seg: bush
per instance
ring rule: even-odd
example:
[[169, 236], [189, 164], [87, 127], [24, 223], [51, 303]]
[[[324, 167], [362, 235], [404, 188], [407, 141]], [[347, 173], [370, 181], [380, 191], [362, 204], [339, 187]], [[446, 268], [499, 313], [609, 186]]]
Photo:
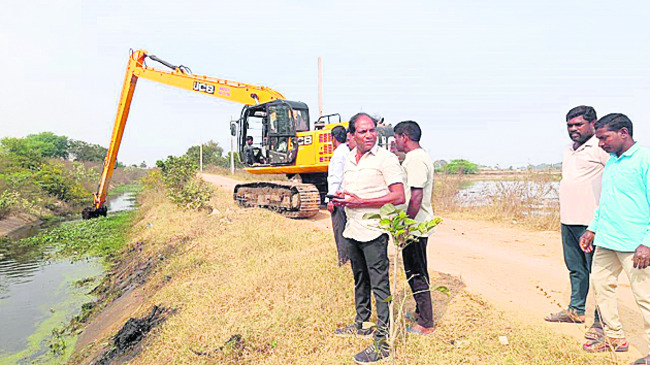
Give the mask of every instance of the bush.
[[81, 202], [90, 197], [89, 193], [83, 188], [73, 172], [66, 169], [63, 163], [55, 162], [48, 164], [43, 164], [40, 169], [34, 176], [38, 184], [47, 194], [55, 197], [63, 201], [74, 203]]
[[186, 156], [177, 157], [173, 156], [169, 156], [165, 161], [158, 160], [155, 165], [161, 169], [162, 177], [164, 183], [168, 188], [177, 189], [182, 189], [185, 184], [193, 177], [198, 169], [198, 165], [190, 157]]
[[188, 209], [200, 209], [206, 206], [212, 197], [212, 190], [202, 179], [194, 177], [181, 189], [169, 189], [169, 195], [171, 200], [179, 206]]
[[[186, 209], [199, 209], [204, 208], [212, 197], [213, 192], [210, 187], [201, 180], [194, 177], [199, 166], [186, 155], [179, 157], [170, 156], [164, 161], [157, 161], [156, 164], [160, 169], [160, 175], [163, 183], [167, 189], [169, 198], [179, 206]], [[156, 175], [151, 174], [146, 184], [155, 184]]]
[[469, 161], [461, 159], [457, 159], [451, 161], [447, 164], [442, 167], [442, 171], [448, 174], [476, 174], [478, 171], [478, 165]]
[[16, 203], [18, 197], [16, 193], [5, 190], [0, 195], [0, 219], [4, 218], [10, 213], [12, 208]]

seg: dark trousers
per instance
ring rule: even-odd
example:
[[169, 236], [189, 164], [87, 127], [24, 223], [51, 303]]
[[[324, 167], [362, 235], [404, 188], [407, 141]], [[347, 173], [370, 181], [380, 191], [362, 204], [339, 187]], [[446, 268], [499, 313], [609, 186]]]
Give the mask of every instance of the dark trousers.
[[389, 261], [387, 253], [388, 237], [385, 233], [379, 237], [367, 242], [362, 242], [347, 238], [348, 255], [350, 259], [355, 285], [356, 323], [366, 322], [370, 320], [371, 312], [371, 289], [374, 294], [378, 318], [376, 339], [384, 339], [389, 334], [389, 306], [388, 299], [390, 295], [389, 274]]
[[416, 304], [416, 314], [418, 314], [418, 324], [424, 327], [429, 328], [434, 327], [431, 296], [429, 289], [429, 283], [430, 283], [427, 264], [427, 257], [426, 252], [428, 237], [420, 237], [417, 242], [412, 242], [403, 249], [402, 253], [405, 272], [409, 285], [413, 293]]
[[340, 207], [335, 207], [331, 215], [332, 226], [336, 245], [338, 254], [338, 261], [340, 265], [348, 261], [347, 246], [346, 242], [347, 238], [343, 237], [343, 231], [344, 231], [347, 219], [344, 209]]
[[[579, 238], [586, 230], [588, 226], [576, 225], [567, 225], [561, 224], [561, 231], [565, 264], [570, 273], [571, 295], [569, 308], [574, 310], [579, 314], [583, 315], [585, 312], [585, 308], [589, 286], [589, 277], [591, 270], [593, 252], [589, 253], [582, 251], [579, 245]], [[595, 309], [595, 321], [599, 321], [598, 311]]]

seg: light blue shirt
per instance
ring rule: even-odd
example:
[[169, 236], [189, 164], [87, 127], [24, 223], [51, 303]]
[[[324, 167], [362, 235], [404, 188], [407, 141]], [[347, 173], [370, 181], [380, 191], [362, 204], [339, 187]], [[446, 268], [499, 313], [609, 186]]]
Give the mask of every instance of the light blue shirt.
[[329, 163], [328, 168], [328, 175], [327, 179], [328, 185], [328, 195], [335, 195], [341, 188], [343, 180], [343, 176], [346, 158], [350, 152], [350, 150], [346, 143], [342, 143], [334, 151]]
[[600, 204], [588, 229], [596, 234], [593, 245], [620, 252], [634, 252], [640, 244], [650, 247], [650, 191], [648, 186], [650, 171], [650, 149], [641, 146], [637, 142], [619, 157], [612, 153], [605, 166], [603, 174]]

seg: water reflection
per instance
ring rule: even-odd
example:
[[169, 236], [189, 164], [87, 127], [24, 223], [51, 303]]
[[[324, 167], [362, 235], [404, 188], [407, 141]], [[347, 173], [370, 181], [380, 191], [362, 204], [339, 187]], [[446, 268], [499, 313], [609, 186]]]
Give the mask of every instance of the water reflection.
[[127, 210], [131, 210], [135, 208], [136, 202], [135, 193], [126, 193], [115, 197], [113, 197], [107, 200], [106, 205], [108, 209], [108, 212], [114, 212]]

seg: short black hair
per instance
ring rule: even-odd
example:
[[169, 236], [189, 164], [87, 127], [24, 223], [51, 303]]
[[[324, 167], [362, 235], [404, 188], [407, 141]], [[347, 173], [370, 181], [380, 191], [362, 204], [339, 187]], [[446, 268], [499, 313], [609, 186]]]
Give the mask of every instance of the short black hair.
[[331, 133], [332, 137], [341, 143], [345, 143], [347, 139], [347, 132], [345, 128], [341, 126], [334, 126], [336, 127], [332, 128]]
[[607, 127], [609, 131], [618, 131], [626, 127], [629, 133], [630, 137], [633, 137], [633, 125], [630, 119], [625, 115], [621, 113], [610, 113], [599, 119], [594, 125], [596, 129], [604, 127]]
[[590, 106], [581, 105], [573, 108], [567, 113], [566, 118], [567, 123], [571, 119], [581, 116], [588, 122], [594, 122], [597, 118], [596, 112], [594, 108]]
[[251, 136], [247, 136], [246, 139], [246, 141], [250, 141], [248, 140], [252, 141], [253, 139], [253, 137]]
[[404, 121], [398, 123], [393, 129], [394, 134], [406, 135], [410, 139], [415, 142], [419, 142], [422, 134], [421, 129], [416, 121], [408, 120]]
[[367, 118], [373, 122], [376, 127], [378, 123], [378, 121], [377, 120], [368, 114], [363, 112], [360, 112], [351, 117], [349, 123], [349, 132], [353, 134], [355, 133], [356, 129], [356, 124], [357, 120], [363, 117]]

